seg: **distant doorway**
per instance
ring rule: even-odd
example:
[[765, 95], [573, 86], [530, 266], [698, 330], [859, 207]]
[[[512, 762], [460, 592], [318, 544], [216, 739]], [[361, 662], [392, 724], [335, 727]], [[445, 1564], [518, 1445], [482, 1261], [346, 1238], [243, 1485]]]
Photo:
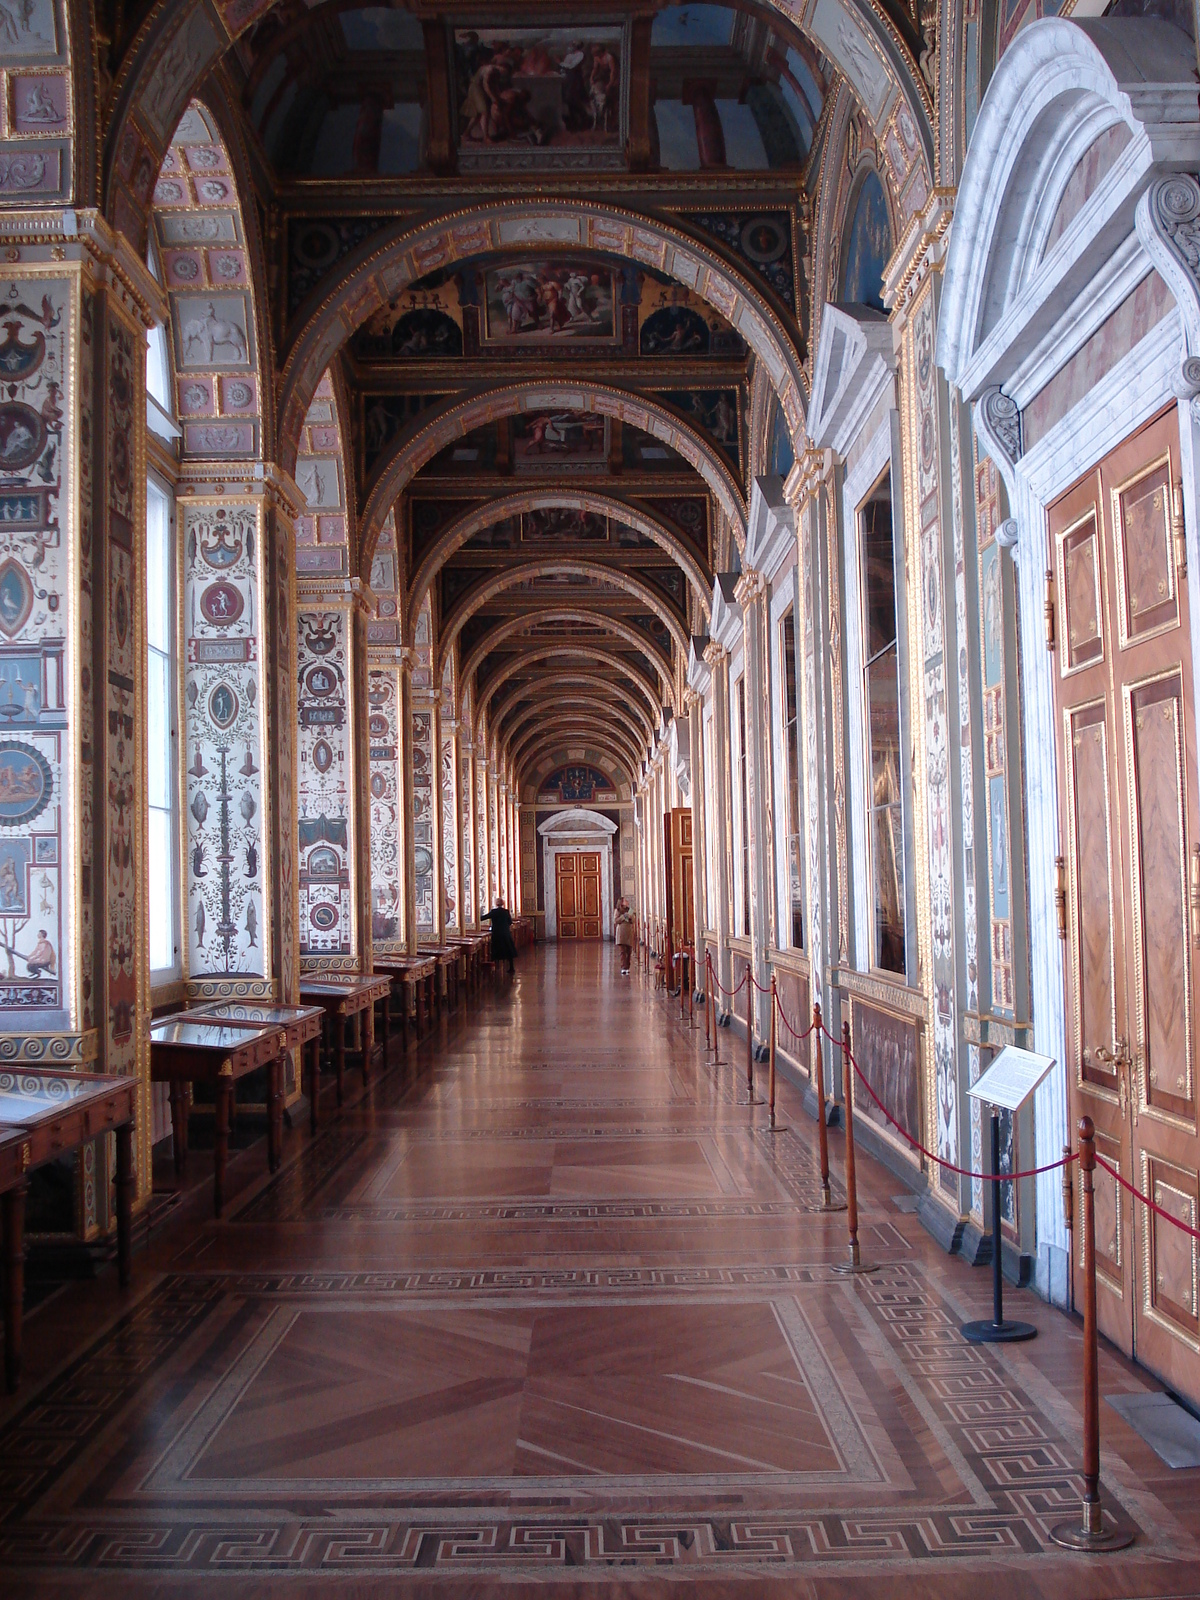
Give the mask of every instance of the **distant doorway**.
[[600, 854], [594, 851], [586, 852], [561, 852], [556, 858], [556, 898], [558, 914], [558, 939], [563, 940], [599, 939], [602, 935]]

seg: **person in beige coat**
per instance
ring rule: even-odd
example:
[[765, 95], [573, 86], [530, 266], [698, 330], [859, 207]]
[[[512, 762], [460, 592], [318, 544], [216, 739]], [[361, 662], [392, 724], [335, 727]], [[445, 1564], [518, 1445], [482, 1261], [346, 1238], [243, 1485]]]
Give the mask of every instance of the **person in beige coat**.
[[635, 920], [627, 899], [622, 897], [618, 902], [614, 920], [615, 938], [620, 957], [620, 970], [627, 975], [630, 970], [631, 960], [635, 939]]

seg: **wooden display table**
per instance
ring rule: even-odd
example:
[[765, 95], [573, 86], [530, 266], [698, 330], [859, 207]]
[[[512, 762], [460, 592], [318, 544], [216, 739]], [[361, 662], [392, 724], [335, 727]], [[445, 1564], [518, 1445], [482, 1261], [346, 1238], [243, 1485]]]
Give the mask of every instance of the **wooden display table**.
[[[235, 1027], [278, 1026], [285, 1030], [287, 1051], [296, 1053], [298, 1068], [302, 1076], [306, 1045], [312, 1045], [308, 1052], [310, 1082], [314, 1095], [319, 1081], [320, 1061], [320, 1037], [325, 1013], [321, 1006], [280, 1006], [268, 1002], [238, 1001], [207, 1002], [192, 1008], [187, 1014], [221, 1021]], [[274, 1107], [269, 1107], [272, 1125], [274, 1120]], [[282, 1097], [279, 1120], [282, 1125]], [[315, 1130], [315, 1115], [310, 1124]]]
[[[322, 974], [302, 976], [300, 984], [301, 1003], [318, 1006], [324, 1011], [325, 1025], [324, 1049], [320, 1052], [328, 1060], [330, 1038], [336, 1077], [336, 1100], [339, 1107], [343, 1105], [347, 1020], [366, 1012], [361, 1051], [361, 1064], [364, 1086], [370, 1082], [370, 1061], [373, 1050], [373, 1009], [375, 1000], [387, 992], [390, 983], [374, 974]], [[319, 1076], [313, 1079], [310, 1109], [310, 1127], [315, 1133], [318, 1119]]]
[[437, 966], [436, 959], [429, 955], [406, 955], [392, 954], [384, 957], [376, 956], [373, 961], [377, 972], [387, 976], [390, 982], [401, 984], [403, 998], [401, 1010], [402, 1026], [402, 1045], [407, 1049], [409, 1020], [415, 1020], [418, 1039], [424, 1036], [432, 1016]]
[[420, 943], [418, 947], [419, 953], [435, 960], [439, 976], [434, 992], [436, 1013], [440, 1019], [444, 1000], [446, 1011], [456, 1009], [458, 999], [458, 984], [460, 953], [457, 948], [449, 944]]
[[37, 1167], [83, 1145], [107, 1130], [116, 1133], [116, 1189], [119, 1282], [127, 1287], [130, 1277], [131, 1221], [133, 1187], [132, 1138], [136, 1091], [135, 1078], [83, 1074], [64, 1070], [25, 1070], [17, 1068], [0, 1071], [0, 1196], [2, 1203], [6, 1290], [5, 1307], [5, 1374], [8, 1391], [16, 1391], [21, 1369], [24, 1278], [24, 1221], [28, 1174]]
[[229, 1137], [236, 1081], [264, 1067], [268, 1070], [269, 1137], [268, 1142], [268, 1170], [275, 1171], [282, 1155], [282, 1058], [287, 1046], [286, 1030], [273, 1024], [256, 1027], [202, 1019], [194, 1013], [183, 1012], [153, 1021], [151, 1029], [151, 1081], [169, 1083], [176, 1176], [183, 1177], [188, 1150], [188, 1110], [186, 1085], [201, 1082], [213, 1086], [215, 1119], [214, 1152], [214, 1215], [222, 1216]]
[[490, 941], [490, 935], [471, 932], [449, 936], [447, 942], [460, 948], [464, 956], [464, 972], [468, 993], [477, 993], [482, 974]]

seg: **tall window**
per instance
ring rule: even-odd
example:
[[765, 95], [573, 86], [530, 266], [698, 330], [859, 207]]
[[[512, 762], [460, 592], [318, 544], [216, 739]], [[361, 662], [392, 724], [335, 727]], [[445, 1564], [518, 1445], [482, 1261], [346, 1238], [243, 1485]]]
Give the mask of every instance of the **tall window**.
[[859, 510], [864, 602], [864, 675], [869, 793], [868, 804], [874, 903], [874, 965], [887, 972], [906, 974], [905, 886], [900, 733], [900, 698], [895, 555], [890, 470], [883, 475]]
[[783, 926], [790, 927], [791, 947], [803, 949], [803, 908], [796, 663], [794, 614], [790, 609], [783, 618], [780, 639], [782, 662], [783, 711], [787, 782], [786, 806], [789, 915]]
[[147, 483], [146, 587], [148, 700], [147, 713], [149, 795], [149, 919], [151, 975], [163, 979], [180, 971], [179, 948], [176, 770], [177, 735], [174, 692], [173, 551], [171, 498], [153, 477]]
[[738, 764], [740, 793], [741, 840], [742, 932], [748, 938], [751, 931], [750, 908], [750, 848], [749, 825], [747, 748], [746, 678], [744, 674], [738, 684], [738, 712], [739, 734]]

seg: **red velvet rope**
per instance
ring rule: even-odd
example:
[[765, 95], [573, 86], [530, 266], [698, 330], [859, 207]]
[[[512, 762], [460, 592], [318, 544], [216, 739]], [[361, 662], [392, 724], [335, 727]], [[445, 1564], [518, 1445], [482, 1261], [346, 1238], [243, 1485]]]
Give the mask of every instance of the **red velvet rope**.
[[[852, 1052], [845, 1052], [844, 1043], [822, 1026], [821, 1032], [839, 1049], [848, 1054], [853, 1069], [869, 1095], [888, 1120], [912, 1146], [937, 1165], [957, 1175], [968, 1176], [977, 1179], [990, 1180], [992, 1175], [957, 1166], [944, 1160], [925, 1147], [900, 1124], [880, 1099], [861, 1070]], [[1073, 1151], [1066, 1156], [1046, 1165], [1014, 1173], [1004, 1173], [998, 1174], [1002, 1181], [1013, 1181], [1036, 1176], [1059, 1169], [1077, 1159], [1078, 1151]]]
[[1116, 1169], [1103, 1158], [1098, 1153], [1095, 1158], [1096, 1164], [1107, 1172], [1125, 1189], [1154, 1213], [1172, 1223], [1178, 1228], [1188, 1234], [1194, 1239], [1200, 1239], [1200, 1231], [1194, 1229], [1157, 1204], [1154, 1200], [1140, 1191]]
[[716, 977], [715, 970], [709, 957], [707, 961], [708, 972], [717, 989], [724, 995], [731, 999], [735, 997], [745, 986], [747, 979], [751, 976], [748, 968], [735, 988], [731, 990], [725, 988]]

